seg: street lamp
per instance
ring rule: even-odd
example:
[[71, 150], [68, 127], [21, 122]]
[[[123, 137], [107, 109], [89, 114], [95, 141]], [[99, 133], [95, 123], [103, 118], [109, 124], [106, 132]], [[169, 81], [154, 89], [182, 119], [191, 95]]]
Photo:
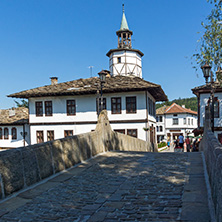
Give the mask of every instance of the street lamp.
[[98, 109], [98, 116], [103, 109], [103, 91], [104, 83], [106, 82], [106, 78], [107, 72], [103, 70], [102, 71], [98, 73], [100, 80], [100, 84], [101, 88], [100, 93], [100, 97], [98, 103], [98, 105], [100, 101], [100, 109]]
[[206, 81], [207, 84], [208, 82], [209, 75], [211, 77], [210, 86], [210, 101], [211, 105], [210, 103], [211, 117], [211, 124], [212, 132], [214, 132], [214, 85], [213, 72], [211, 70], [211, 66], [206, 62], [201, 68], [203, 72], [204, 77]]

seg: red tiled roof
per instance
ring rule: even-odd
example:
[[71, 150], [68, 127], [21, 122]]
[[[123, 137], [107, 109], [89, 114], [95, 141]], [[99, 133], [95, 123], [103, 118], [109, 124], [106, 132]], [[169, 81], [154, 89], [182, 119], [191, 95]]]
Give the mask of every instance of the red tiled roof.
[[193, 111], [190, 109], [184, 108], [175, 103], [173, 103], [165, 112], [165, 114], [169, 114], [182, 113], [188, 113], [192, 114], [197, 115], [197, 112]]

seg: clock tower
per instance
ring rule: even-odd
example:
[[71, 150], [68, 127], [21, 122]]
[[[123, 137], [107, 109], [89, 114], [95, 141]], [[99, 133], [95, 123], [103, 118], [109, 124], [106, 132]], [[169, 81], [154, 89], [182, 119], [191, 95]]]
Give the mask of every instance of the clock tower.
[[109, 67], [111, 75], [115, 76], [117, 75], [132, 76], [136, 76], [142, 78], [142, 56], [144, 55], [140, 50], [134, 49], [132, 47], [132, 41], [131, 37], [134, 33], [129, 29], [125, 14], [124, 8], [124, 4], [123, 6], [123, 11], [121, 24], [120, 29], [115, 33], [118, 37], [118, 48], [114, 49], [112, 49], [106, 54], [109, 58]]

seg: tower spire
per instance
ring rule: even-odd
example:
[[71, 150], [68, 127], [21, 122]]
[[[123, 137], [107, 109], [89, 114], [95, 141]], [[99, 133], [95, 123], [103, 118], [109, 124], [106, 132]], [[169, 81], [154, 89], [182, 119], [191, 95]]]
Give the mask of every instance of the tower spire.
[[122, 9], [123, 13], [122, 17], [120, 30], [129, 30], [128, 24], [126, 19], [124, 7], [124, 4], [122, 4]]

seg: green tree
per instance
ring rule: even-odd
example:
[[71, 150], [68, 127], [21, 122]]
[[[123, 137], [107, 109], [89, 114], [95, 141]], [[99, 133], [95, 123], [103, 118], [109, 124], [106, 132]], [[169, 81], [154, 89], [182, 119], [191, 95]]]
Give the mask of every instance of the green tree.
[[15, 102], [17, 107], [24, 107], [28, 108], [29, 105], [27, 100], [21, 99], [23, 100], [19, 101], [14, 100], [14, 102]]
[[170, 101], [159, 103], [156, 104], [156, 109], [157, 109], [165, 105], [165, 106], [169, 106], [173, 104], [174, 103], [175, 103], [181, 106], [184, 105], [185, 105], [185, 107], [194, 111], [197, 111], [198, 107], [197, 97], [192, 97], [190, 98], [186, 98], [180, 99], [182, 98], [171, 100], [173, 101]]
[[207, 0], [209, 3], [213, 5], [213, 7], [210, 13], [206, 18], [206, 22], [201, 24], [204, 30], [203, 36], [202, 36], [198, 42], [199, 42], [199, 46], [196, 53], [192, 56], [195, 60], [195, 64], [194, 68], [197, 70], [200, 66], [204, 65], [206, 62], [212, 66], [213, 70], [216, 70], [221, 66], [222, 62], [222, 0]]

